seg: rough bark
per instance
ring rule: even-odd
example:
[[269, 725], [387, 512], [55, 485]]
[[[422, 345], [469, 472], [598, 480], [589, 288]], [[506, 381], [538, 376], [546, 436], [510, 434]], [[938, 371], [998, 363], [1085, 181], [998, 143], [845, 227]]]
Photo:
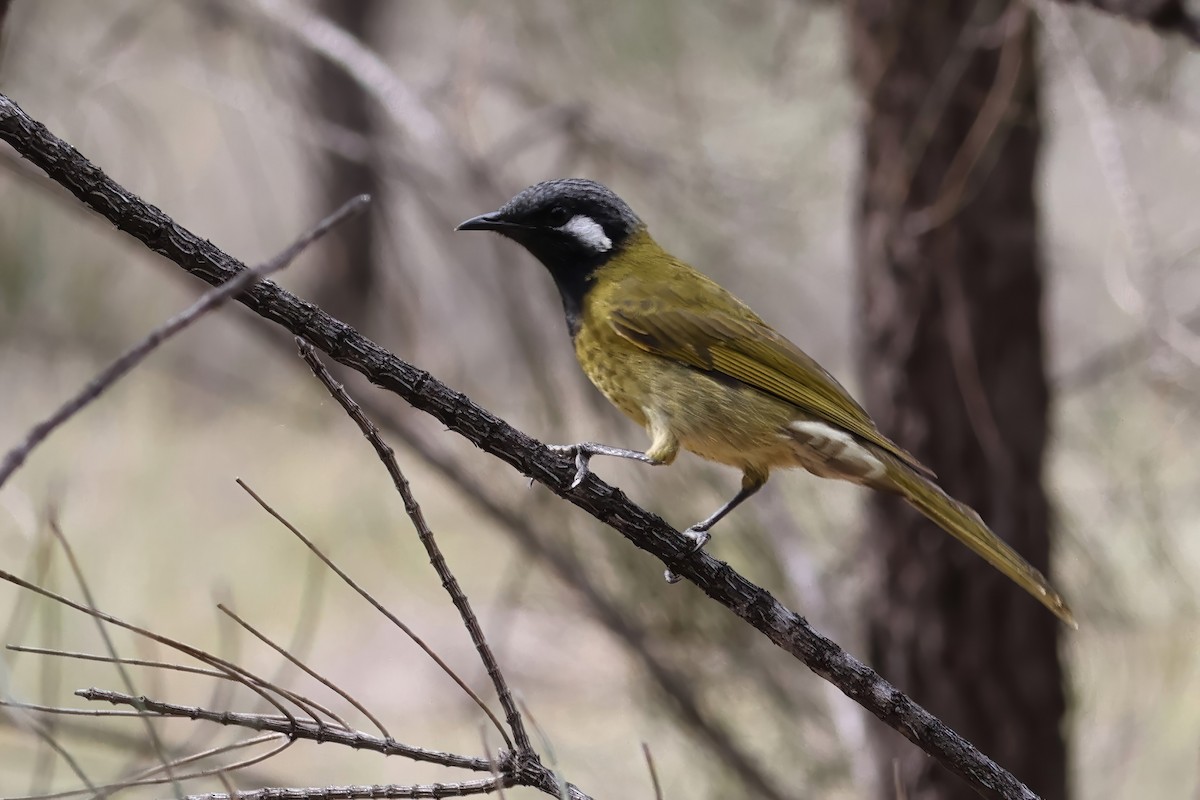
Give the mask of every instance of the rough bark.
[[[856, 0], [850, 10], [855, 76], [864, 97], [864, 157], [857, 236], [862, 370], [867, 404], [882, 428], [936, 471], [945, 490], [976, 508], [995, 531], [1045, 572], [1050, 546], [1048, 506], [1042, 483], [1048, 402], [1041, 315], [1042, 281], [1034, 187], [1040, 133], [1031, 18], [1025, 5], [997, 0]], [[865, 545], [872, 573], [866, 605], [870, 659], [883, 674], [982, 747], [1048, 800], [1066, 797], [1066, 745], [1060, 729], [1065, 706], [1056, 619], [1023, 592], [913, 510], [892, 497], [872, 499]], [[882, 797], [895, 798], [895, 768], [909, 800], [972, 798], [973, 791], [892, 733], [878, 727], [876, 738]]]

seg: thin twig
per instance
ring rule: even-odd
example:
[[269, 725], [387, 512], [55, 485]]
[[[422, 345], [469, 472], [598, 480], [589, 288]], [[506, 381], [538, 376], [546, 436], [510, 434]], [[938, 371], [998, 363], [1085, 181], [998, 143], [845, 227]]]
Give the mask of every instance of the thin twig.
[[22, 702], [10, 700], [0, 699], [0, 708], [10, 708], [42, 714], [61, 716], [116, 717], [130, 717], [139, 716], [140, 712], [136, 711], [84, 708], [72, 708]]
[[501, 776], [497, 759], [493, 755], [492, 750], [488, 740], [486, 726], [481, 726], [480, 731], [481, 744], [483, 748], [483, 755], [488, 760], [493, 776], [498, 781], [497, 788], [497, 797], [501, 800], [505, 800], [506, 796], [502, 783], [499, 782]]
[[501, 723], [483, 701], [442, 658], [417, 635], [410, 627], [384, 606], [323, 553], [317, 546], [248, 486], [242, 479], [238, 478], [235, 482], [270, 515], [278, 521], [303, 543], [344, 582], [403, 632], [435, 662], [479, 707], [508, 741], [507, 734]]
[[553, 792], [547, 789], [547, 793], [555, 793], [562, 800], [568, 800], [569, 794], [569, 786], [557, 764], [557, 757], [551, 741], [549, 737], [540, 725], [530, 709], [522, 702], [522, 709], [542, 742], [542, 748], [546, 754], [546, 759], [552, 768], [551, 774], [555, 777], [556, 781]]
[[[495, 767], [492, 759], [469, 757], [401, 744], [390, 738], [382, 738], [361, 732], [325, 728], [316, 723], [278, 716], [221, 711], [162, 702], [143, 697], [133, 697], [128, 694], [92, 688], [76, 691], [76, 695], [85, 699], [135, 707], [144, 715], [202, 720], [217, 724], [282, 734], [290, 740], [303, 739], [319, 743], [330, 742], [358, 750], [367, 750], [384, 755], [398, 755], [409, 759], [480, 772], [493, 772]], [[484, 793], [515, 785], [531, 787], [548, 794], [560, 795], [571, 800], [592, 800], [589, 796], [540, 763], [538, 758], [522, 758], [511, 752], [504, 756], [499, 764], [501, 775], [484, 781], [467, 782], [462, 784], [435, 784], [415, 788], [384, 787], [368, 797], [443, 797], [458, 796], [453, 787], [471, 786], [470, 794]], [[313, 796], [324, 797], [323, 790], [268, 790], [266, 795], [255, 792], [239, 793], [238, 797], [280, 797], [288, 799], [307, 796], [309, 791], [316, 792]], [[429, 794], [429, 787], [438, 788], [439, 793]], [[393, 790], [414, 794], [388, 794]], [[332, 791], [335, 797], [351, 796]], [[229, 797], [217, 794], [196, 797]], [[264, 760], [256, 757], [251, 763]]]
[[578, 596], [584, 610], [614, 636], [644, 668], [648, 676], [670, 701], [668, 707], [695, 737], [762, 800], [782, 800], [789, 797], [742, 745], [729, 728], [707, 711], [686, 675], [657, 653], [651, 645], [647, 631], [627, 614], [589, 574], [572, 550], [562, 546], [538, 520], [524, 517], [500, 501], [492, 490], [452, 458], [412, 433], [384, 403], [373, 402], [368, 395], [363, 402], [373, 417], [444, 478], [457, 486], [467, 499], [498, 524], [531, 556], [547, 566], [563, 585]]
[[[28, 563], [20, 572], [31, 575], [34, 582], [45, 582], [53, 561], [53, 540], [46, 526], [38, 524], [30, 534]], [[34, 606], [32, 596], [21, 592], [13, 604], [5, 626], [0, 636], [0, 641], [6, 642], [18, 638], [24, 638], [25, 632], [33, 618], [32, 610]], [[10, 663], [9, 668], [13, 668], [16, 664]]]
[[[168, 339], [190, 326], [205, 314], [224, 303], [264, 277], [287, 266], [306, 248], [338, 224], [363, 210], [370, 200], [365, 194], [350, 200], [331, 215], [327, 217], [272, 259], [252, 269], [244, 269], [204, 294], [189, 307], [165, 322], [120, 356], [91, 380], [74, 396], [47, 418], [30, 429], [23, 441], [10, 450], [0, 463], [0, 488], [24, 462], [33, 450], [55, 430], [93, 401]], [[5, 110], [0, 106], [0, 118]]]
[[[38, 745], [34, 761], [30, 769], [30, 794], [48, 791], [55, 783], [57, 767], [55, 750], [48, 742], [44, 741]], [[44, 640], [49, 644], [57, 646], [61, 641], [63, 633], [62, 610], [53, 604], [45, 613], [39, 615], [44, 633]], [[47, 665], [47, 669], [40, 670], [41, 697], [46, 698], [56, 697], [61, 693], [62, 663], [57, 661]], [[49, 737], [58, 740], [58, 718], [44, 719], [45, 732]], [[56, 500], [50, 500], [46, 515], [47, 520], [53, 520], [57, 513]], [[38, 527], [42, 530], [51, 530], [51, 536], [57, 535], [57, 530], [52, 530], [53, 526], [46, 524]]]
[[[310, 654], [315, 643], [317, 630], [321, 615], [325, 612], [324, 593], [328, 571], [318, 560], [308, 560], [304, 587], [300, 594], [301, 599], [296, 621], [287, 650], [298, 657], [302, 654]], [[287, 664], [282, 664], [272, 678], [272, 683], [281, 684], [286, 676]]]
[[[36, 719], [29, 715], [25, 715], [20, 720], [22, 726], [33, 730], [34, 734], [49, 748], [63, 758], [69, 767], [85, 786], [95, 793], [96, 787], [84, 771], [81, 764], [76, 760], [69, 750], [62, 746], [41, 720]], [[0, 706], [29, 711], [40, 711], [40, 707], [30, 704], [24, 704], [13, 701], [0, 700]]]
[[[225, 774], [240, 771], [273, 758], [294, 745], [296, 740], [285, 737], [278, 745], [264, 752], [230, 763], [194, 771], [182, 776], [182, 780], [193, 780], [199, 778], [216, 776], [224, 779]], [[214, 747], [179, 759], [177, 763], [187, 763], [240, 749], [244, 749], [279, 737], [275, 734], [265, 734], [259, 737], [253, 737], [226, 745]]]
[[[264, 690], [274, 691], [303, 709], [315, 720], [319, 719], [314, 710], [327, 716], [349, 731], [350, 726], [331, 709], [312, 699], [279, 685], [278, 681], [270, 681], [249, 674], [240, 676], [232, 673], [228, 670], [202, 668], [162, 661], [94, 654], [56, 649], [18, 645], [8, 645], [7, 649], [11, 651], [79, 660], [136, 666], [200, 675], [217, 679], [226, 684], [250, 682]], [[248, 628], [256, 636], [262, 635]], [[273, 643], [267, 641], [270, 646], [275, 647]]]
[[[58, 732], [71, 735], [72, 740], [85, 742], [89, 745], [105, 747], [114, 752], [127, 754], [136, 753], [152, 754], [144, 737], [110, 727], [104, 731], [86, 722], [59, 721]], [[44, 705], [33, 703], [18, 703], [0, 699], [0, 709], [6, 706], [40, 715], [52, 715], [66, 721], [73, 717], [138, 717], [140, 712], [117, 709], [75, 709], [57, 705]], [[263, 786], [281, 782], [278, 776], [263, 775], [242, 776], [245, 781]], [[174, 746], [171, 751], [178, 753], [186, 752], [184, 747]], [[12, 720], [12, 714], [1, 718]]]
[[[87, 614], [169, 647], [218, 669], [264, 699], [279, 711], [282, 717], [295, 724], [299, 724], [292, 713], [267, 692], [268, 690], [283, 693], [279, 689], [248, 670], [198, 648], [133, 624], [105, 612], [77, 603], [64, 596], [33, 583], [0, 568], [0, 579], [47, 598], [64, 606]], [[319, 728], [325, 728], [324, 724], [314, 716], [312, 724]]]
[[642, 748], [644, 756], [650, 776], [654, 793], [654, 800], [664, 800], [664, 797], [649, 745], [643, 741]]
[[[533, 748], [510, 689], [468, 599], [448, 566], [406, 478], [398, 466], [393, 449], [383, 441], [376, 426], [349, 395], [341, 384], [334, 379], [308, 342], [297, 337], [299, 352], [314, 374], [359, 428], [386, 468], [434, 568], [444, 587], [456, 607], [496, 691], [517, 747], [522, 752], [533, 752]], [[513, 745], [505, 736], [508, 747]]]
[[[58, 525], [57, 519], [52, 515], [48, 522], [50, 530], [65, 554], [71, 571], [83, 595], [88, 608], [93, 612], [99, 611], [87, 580], [70, 543]], [[169, 783], [173, 783], [175, 797], [182, 794], [182, 788], [173, 775], [165, 746], [150, 720], [143, 721], [149, 743], [164, 770]], [[97, 613], [91, 613], [91, 618], [95, 624], [106, 649], [113, 660], [119, 660], [115, 645], [107, 627]], [[113, 663], [122, 681], [130, 693], [135, 693], [134, 682], [128, 670], [119, 663]]]
[[[198, 770], [177, 776], [179, 782], [213, 776], [220, 772], [231, 772], [270, 759], [296, 742], [277, 733], [269, 733], [181, 757], [170, 762], [172, 767], [178, 767], [220, 754], [250, 747], [268, 741], [284, 739], [278, 746], [268, 751], [232, 764]], [[158, 785], [177, 780], [169, 777], [152, 777], [157, 772], [162, 771], [164, 765], [144, 770], [118, 782], [93, 787], [8, 797], [4, 800], [54, 800], [88, 794], [110, 793], [136, 786]]]
[[280, 716], [213, 710], [195, 706], [184, 706], [97, 688], [77, 690], [74, 695], [90, 701], [132, 706], [151, 716], [186, 718], [252, 730], [284, 734], [290, 737], [318, 742], [331, 742], [344, 746], [390, 756], [395, 755], [418, 761], [482, 772], [491, 771], [487, 759], [460, 755], [403, 744], [392, 739], [375, 736], [361, 731], [332, 728], [313, 722]]
[[501, 787], [503, 782], [493, 777], [471, 781], [414, 785], [362, 785], [308, 788], [267, 788], [229, 793], [217, 793], [189, 795], [182, 800], [382, 800], [388, 798], [418, 798], [434, 800], [490, 793]]
[[[980, 792], [1005, 799], [1033, 800], [1037, 795], [989, 757], [767, 592], [706, 552], [695, 553], [690, 542], [662, 520], [629, 501], [624, 494], [593, 475], [573, 490], [574, 462], [548, 451], [543, 445], [440, 382], [430, 374], [403, 361], [348, 326], [269, 281], [252, 286], [238, 300], [253, 311], [300, 336], [337, 361], [362, 373], [371, 381], [403, 398], [410, 406], [433, 416], [448, 428], [618, 531], [633, 545], [659, 559], [818, 674]], [[7, 97], [0, 93], [0, 138], [120, 229], [211, 285], [222, 283], [244, 267], [224, 251], [190, 231], [109, 178], [79, 152], [30, 117]]]
[[[239, 625], [312, 678], [336, 693], [367, 717], [376, 727], [385, 738], [390, 738], [391, 734], [382, 723], [362, 704], [354, 698], [347, 692], [308, 666], [272, 640], [223, 604], [218, 604], [218, 609], [231, 618]], [[349, 724], [335, 713], [332, 718], [345, 728], [350, 729]]]
[[[240, 663], [243, 640], [237, 635], [236, 626], [216, 608], [214, 603], [216, 630], [216, 641], [213, 651], [221, 653], [233, 663]], [[213, 682], [208, 699], [200, 704], [215, 708], [226, 708], [231, 706], [235, 696], [236, 683], [226, 680], [220, 679]], [[214, 726], [194, 726], [192, 733], [177, 749], [181, 752], [190, 752], [199, 747], [204, 747], [219, 737], [219, 729]], [[230, 592], [229, 586], [217, 585], [211, 592], [213, 599], [228, 600]], [[160, 682], [152, 687], [155, 695], [166, 694]], [[252, 711], [260, 710], [257, 702], [245, 710]], [[272, 679], [270, 684], [282, 687], [283, 682]], [[330, 719], [335, 719], [335, 714], [327, 713]], [[288, 663], [283, 661], [281, 666]], [[225, 787], [230, 790], [234, 787]]]
[[261, 688], [275, 691], [303, 708], [310, 707], [333, 719], [346, 729], [351, 727], [343, 721], [329, 708], [296, 692], [282, 688], [277, 680], [267, 680], [252, 676], [243, 676], [231, 675], [228, 670], [211, 669], [155, 660], [112, 656], [19, 645], [8, 645], [7, 649], [19, 652], [80, 660], [137, 666], [194, 674], [217, 679], [228, 684], [241, 684], [248, 680]]

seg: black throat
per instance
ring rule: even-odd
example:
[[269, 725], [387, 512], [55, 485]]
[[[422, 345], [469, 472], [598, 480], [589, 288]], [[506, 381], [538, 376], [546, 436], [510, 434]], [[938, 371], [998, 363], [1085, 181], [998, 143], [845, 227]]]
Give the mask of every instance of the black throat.
[[546, 264], [548, 270], [553, 278], [560, 295], [570, 338], [574, 340], [582, 325], [583, 304], [587, 294], [595, 282], [595, 274], [601, 264], [595, 265], [588, 269], [582, 269], [576, 264], [562, 270]]
[[594, 284], [597, 271], [621, 251], [623, 242], [605, 252], [597, 252], [582, 246], [570, 236], [513, 236], [533, 255], [539, 260], [551, 275], [559, 292], [570, 336], [574, 339], [581, 326], [585, 298]]

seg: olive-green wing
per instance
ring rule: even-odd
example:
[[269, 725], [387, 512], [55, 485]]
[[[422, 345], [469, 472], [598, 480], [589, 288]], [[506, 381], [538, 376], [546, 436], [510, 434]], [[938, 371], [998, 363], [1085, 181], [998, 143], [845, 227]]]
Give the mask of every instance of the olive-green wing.
[[720, 373], [793, 404], [814, 418], [832, 424], [892, 454], [922, 474], [933, 478], [933, 473], [913, 456], [880, 433], [867, 413], [832, 376], [811, 358], [752, 314], [748, 309], [734, 308], [735, 314], [719, 310], [694, 311], [678, 307], [644, 309], [634, 304], [619, 304], [610, 311], [610, 323], [617, 333], [643, 349], [704, 371]]

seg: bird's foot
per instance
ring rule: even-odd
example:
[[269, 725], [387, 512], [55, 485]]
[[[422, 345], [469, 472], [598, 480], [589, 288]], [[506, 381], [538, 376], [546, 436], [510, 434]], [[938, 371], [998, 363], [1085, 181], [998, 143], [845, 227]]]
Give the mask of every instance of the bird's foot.
[[594, 447], [589, 443], [585, 442], [571, 445], [546, 445], [547, 449], [555, 453], [569, 457], [573, 457], [576, 465], [576, 473], [567, 490], [575, 490], [590, 473], [589, 463], [592, 456], [598, 454]]
[[692, 553], [697, 552], [704, 547], [711, 538], [710, 533], [705, 529], [697, 526], [693, 526], [682, 532], [684, 536], [693, 542], [693, 546]]
[[655, 465], [667, 462], [643, 452], [614, 447], [594, 442], [582, 442], [571, 445], [546, 445], [547, 449], [557, 454], [574, 458], [577, 470], [574, 478], [568, 487], [568, 491], [577, 488], [590, 473], [589, 465], [590, 459], [594, 456], [599, 455], [629, 459]]
[[[691, 553], [699, 552], [712, 537], [707, 530], [698, 526], [692, 526], [682, 532], [685, 537], [692, 541], [693, 545]], [[681, 578], [668, 568], [664, 573], [664, 577], [667, 582], [671, 584], [679, 582]]]

